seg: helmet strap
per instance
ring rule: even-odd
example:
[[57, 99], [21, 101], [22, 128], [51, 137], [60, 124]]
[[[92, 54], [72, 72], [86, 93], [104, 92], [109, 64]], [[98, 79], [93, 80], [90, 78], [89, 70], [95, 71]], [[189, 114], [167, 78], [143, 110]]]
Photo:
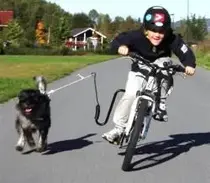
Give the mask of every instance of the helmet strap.
[[148, 36], [148, 32], [145, 28], [144, 31], [145, 36]]

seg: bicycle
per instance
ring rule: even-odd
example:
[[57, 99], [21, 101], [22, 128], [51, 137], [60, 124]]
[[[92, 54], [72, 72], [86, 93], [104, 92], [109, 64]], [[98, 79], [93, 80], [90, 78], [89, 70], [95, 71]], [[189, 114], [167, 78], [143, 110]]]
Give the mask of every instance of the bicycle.
[[[139, 63], [143, 63], [148, 66], [151, 70], [147, 76], [147, 82], [146, 86], [143, 90], [136, 93], [136, 97], [133, 103], [131, 108], [128, 122], [126, 123], [126, 127], [117, 144], [121, 148], [124, 142], [128, 143], [125, 154], [121, 169], [124, 171], [128, 171], [130, 169], [130, 165], [135, 151], [138, 140], [144, 140], [146, 137], [149, 130], [150, 125], [152, 117], [156, 114], [155, 113], [157, 99], [155, 91], [157, 87], [158, 78], [156, 77], [158, 73], [164, 70], [168, 72], [169, 76], [173, 77], [172, 76], [178, 72], [185, 72], [185, 68], [178, 64], [170, 64], [166, 62], [162, 65], [165, 67], [160, 67], [156, 65], [145, 59], [139, 55], [133, 52], [128, 55], [133, 62]], [[95, 81], [95, 88], [97, 100], [97, 104], [96, 108], [95, 119], [96, 123], [101, 126], [105, 125], [108, 121], [111, 112], [113, 107], [114, 102], [118, 93], [121, 92], [125, 92], [124, 88], [116, 91], [112, 99], [112, 101], [105, 121], [101, 123], [98, 121], [100, 113], [100, 106], [98, 101], [96, 83]], [[173, 82], [171, 86], [173, 88]]]

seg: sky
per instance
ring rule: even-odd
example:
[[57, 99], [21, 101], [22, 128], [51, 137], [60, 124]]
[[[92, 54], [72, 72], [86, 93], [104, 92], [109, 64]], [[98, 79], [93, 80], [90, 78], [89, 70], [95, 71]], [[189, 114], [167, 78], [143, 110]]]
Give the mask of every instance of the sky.
[[[187, 17], [188, 8], [189, 6], [189, 10], [189, 15], [194, 14], [198, 16], [205, 16], [206, 18], [210, 18], [210, 0], [172, 0], [174, 1], [168, 0], [46, 0], [49, 2], [55, 3], [60, 6], [64, 10], [73, 14], [76, 13], [82, 13], [80, 12], [88, 13], [91, 9], [95, 9], [99, 13], [109, 14], [112, 19], [117, 16], [126, 17], [130, 15], [134, 18], [139, 18], [143, 19], [144, 12], [151, 6], [157, 5], [164, 6], [168, 10], [170, 14], [174, 14], [174, 20], [177, 21]], [[188, 7], [188, 3], [189, 1], [189, 5]]]

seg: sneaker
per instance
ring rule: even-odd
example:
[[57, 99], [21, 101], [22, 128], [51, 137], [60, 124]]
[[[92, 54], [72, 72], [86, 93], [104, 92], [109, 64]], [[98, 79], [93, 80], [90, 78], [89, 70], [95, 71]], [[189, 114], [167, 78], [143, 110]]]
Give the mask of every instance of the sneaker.
[[155, 114], [153, 116], [154, 119], [162, 122], [167, 122], [168, 121], [168, 117], [167, 113], [166, 106], [164, 103], [160, 103], [159, 107], [157, 107]]
[[103, 138], [109, 142], [115, 144], [119, 144], [120, 138], [124, 130], [122, 127], [116, 127], [114, 128], [108, 132], [107, 132], [102, 135], [102, 139]]

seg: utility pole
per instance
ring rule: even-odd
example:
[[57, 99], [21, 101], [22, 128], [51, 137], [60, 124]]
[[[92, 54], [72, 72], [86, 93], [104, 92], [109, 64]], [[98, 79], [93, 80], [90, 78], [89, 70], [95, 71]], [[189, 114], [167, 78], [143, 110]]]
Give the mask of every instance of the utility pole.
[[189, 40], [189, 0], [187, 0], [187, 44]]
[[50, 44], [51, 31], [50, 26], [48, 28], [47, 40], [47, 44]]
[[172, 26], [174, 30], [175, 28], [175, 24], [174, 17], [174, 13], [172, 14], [170, 14], [172, 18]]

